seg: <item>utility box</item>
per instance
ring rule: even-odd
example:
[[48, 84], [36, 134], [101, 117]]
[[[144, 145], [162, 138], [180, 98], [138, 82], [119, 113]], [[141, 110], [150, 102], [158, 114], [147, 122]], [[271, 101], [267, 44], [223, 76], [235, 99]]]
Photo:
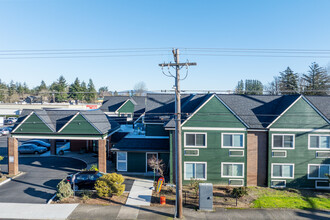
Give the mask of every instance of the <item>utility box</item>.
[[209, 183], [200, 183], [199, 186], [199, 209], [202, 211], [212, 211], [213, 209], [213, 184]]

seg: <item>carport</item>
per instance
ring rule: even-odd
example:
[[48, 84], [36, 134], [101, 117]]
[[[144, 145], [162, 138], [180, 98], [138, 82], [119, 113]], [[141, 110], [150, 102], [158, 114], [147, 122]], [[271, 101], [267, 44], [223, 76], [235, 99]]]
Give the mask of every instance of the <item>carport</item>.
[[120, 128], [119, 124], [106, 115], [100, 110], [77, 110], [45, 109], [43, 110], [23, 110], [21, 116], [16, 123], [11, 134], [11, 137], [8, 138], [8, 173], [15, 175], [18, 173], [18, 143], [17, 138], [49, 139], [51, 144], [50, 150], [52, 155], [56, 155], [56, 140], [86, 140], [86, 148], [88, 145], [89, 141], [97, 141], [98, 149], [98, 170], [106, 173], [107, 152], [112, 135]]

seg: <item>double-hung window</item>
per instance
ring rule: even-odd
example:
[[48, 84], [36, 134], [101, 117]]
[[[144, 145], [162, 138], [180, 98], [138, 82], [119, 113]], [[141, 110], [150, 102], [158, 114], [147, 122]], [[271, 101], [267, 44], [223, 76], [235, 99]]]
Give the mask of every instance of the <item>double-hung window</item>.
[[202, 180], [206, 180], [207, 178], [207, 163], [205, 162], [185, 162], [184, 165], [184, 179], [187, 180], [193, 179]]
[[127, 152], [117, 152], [117, 170], [120, 171], [127, 171]]
[[207, 140], [206, 135], [207, 137], [206, 133], [187, 133], [186, 131], [185, 136], [185, 147], [199, 147], [203, 148], [207, 147], [206, 140]]
[[309, 135], [309, 149], [316, 149], [329, 150], [330, 148], [330, 135]]
[[272, 137], [272, 148], [275, 149], [294, 149], [294, 143], [295, 135], [291, 134], [273, 134]]
[[233, 134], [226, 133], [222, 133], [222, 148], [244, 148], [244, 134], [238, 133], [231, 133]]
[[294, 164], [281, 164], [273, 163], [271, 169], [271, 177], [274, 178], [283, 178], [290, 179], [294, 178]]
[[239, 178], [243, 178], [244, 176], [244, 163], [228, 163], [225, 162], [221, 163], [221, 168], [222, 172], [221, 173], [221, 177], [228, 177]]
[[308, 179], [328, 179], [328, 176], [327, 178], [326, 174], [330, 174], [330, 165], [328, 164], [309, 164], [308, 167]]

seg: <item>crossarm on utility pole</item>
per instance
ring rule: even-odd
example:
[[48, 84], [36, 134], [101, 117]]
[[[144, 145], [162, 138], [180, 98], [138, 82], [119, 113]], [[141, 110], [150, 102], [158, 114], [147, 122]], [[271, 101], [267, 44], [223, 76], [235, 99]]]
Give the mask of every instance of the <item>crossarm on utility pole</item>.
[[167, 63], [159, 64], [160, 67], [171, 66], [195, 66], [198, 64], [194, 62], [192, 63]]

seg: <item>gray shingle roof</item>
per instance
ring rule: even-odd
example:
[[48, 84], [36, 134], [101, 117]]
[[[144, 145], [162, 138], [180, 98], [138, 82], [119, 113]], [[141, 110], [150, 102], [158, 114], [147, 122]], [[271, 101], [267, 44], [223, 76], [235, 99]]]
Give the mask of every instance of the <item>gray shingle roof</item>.
[[140, 114], [144, 113], [145, 109], [145, 96], [132, 96], [134, 97], [126, 96], [108, 96], [104, 98], [105, 100], [100, 108], [103, 112], [114, 112], [122, 105], [128, 100], [131, 100], [134, 105], [134, 113], [138, 113]]
[[272, 96], [270, 95], [237, 95], [229, 94], [231, 95], [218, 94], [217, 96], [234, 112], [236, 113], [238, 117], [244, 121], [250, 128], [260, 129], [265, 128], [274, 120], [297, 99], [299, 95]]
[[160, 152], [169, 152], [169, 139], [147, 138], [123, 138], [111, 148], [111, 150], [118, 151], [138, 151], [145, 152], [149, 151]]
[[309, 100], [322, 114], [330, 120], [330, 96], [306, 96], [307, 100]]
[[14, 126], [16, 126], [21, 122], [33, 111], [42, 120], [54, 131], [52, 132], [57, 132], [75, 115], [79, 112], [83, 117], [103, 134], [116, 129], [119, 128], [119, 124], [110, 118], [105, 115], [100, 109], [94, 110], [64, 110], [58, 109], [54, 110], [54, 109], [35, 110], [27, 109], [29, 110], [24, 109], [22, 112], [17, 124]]

